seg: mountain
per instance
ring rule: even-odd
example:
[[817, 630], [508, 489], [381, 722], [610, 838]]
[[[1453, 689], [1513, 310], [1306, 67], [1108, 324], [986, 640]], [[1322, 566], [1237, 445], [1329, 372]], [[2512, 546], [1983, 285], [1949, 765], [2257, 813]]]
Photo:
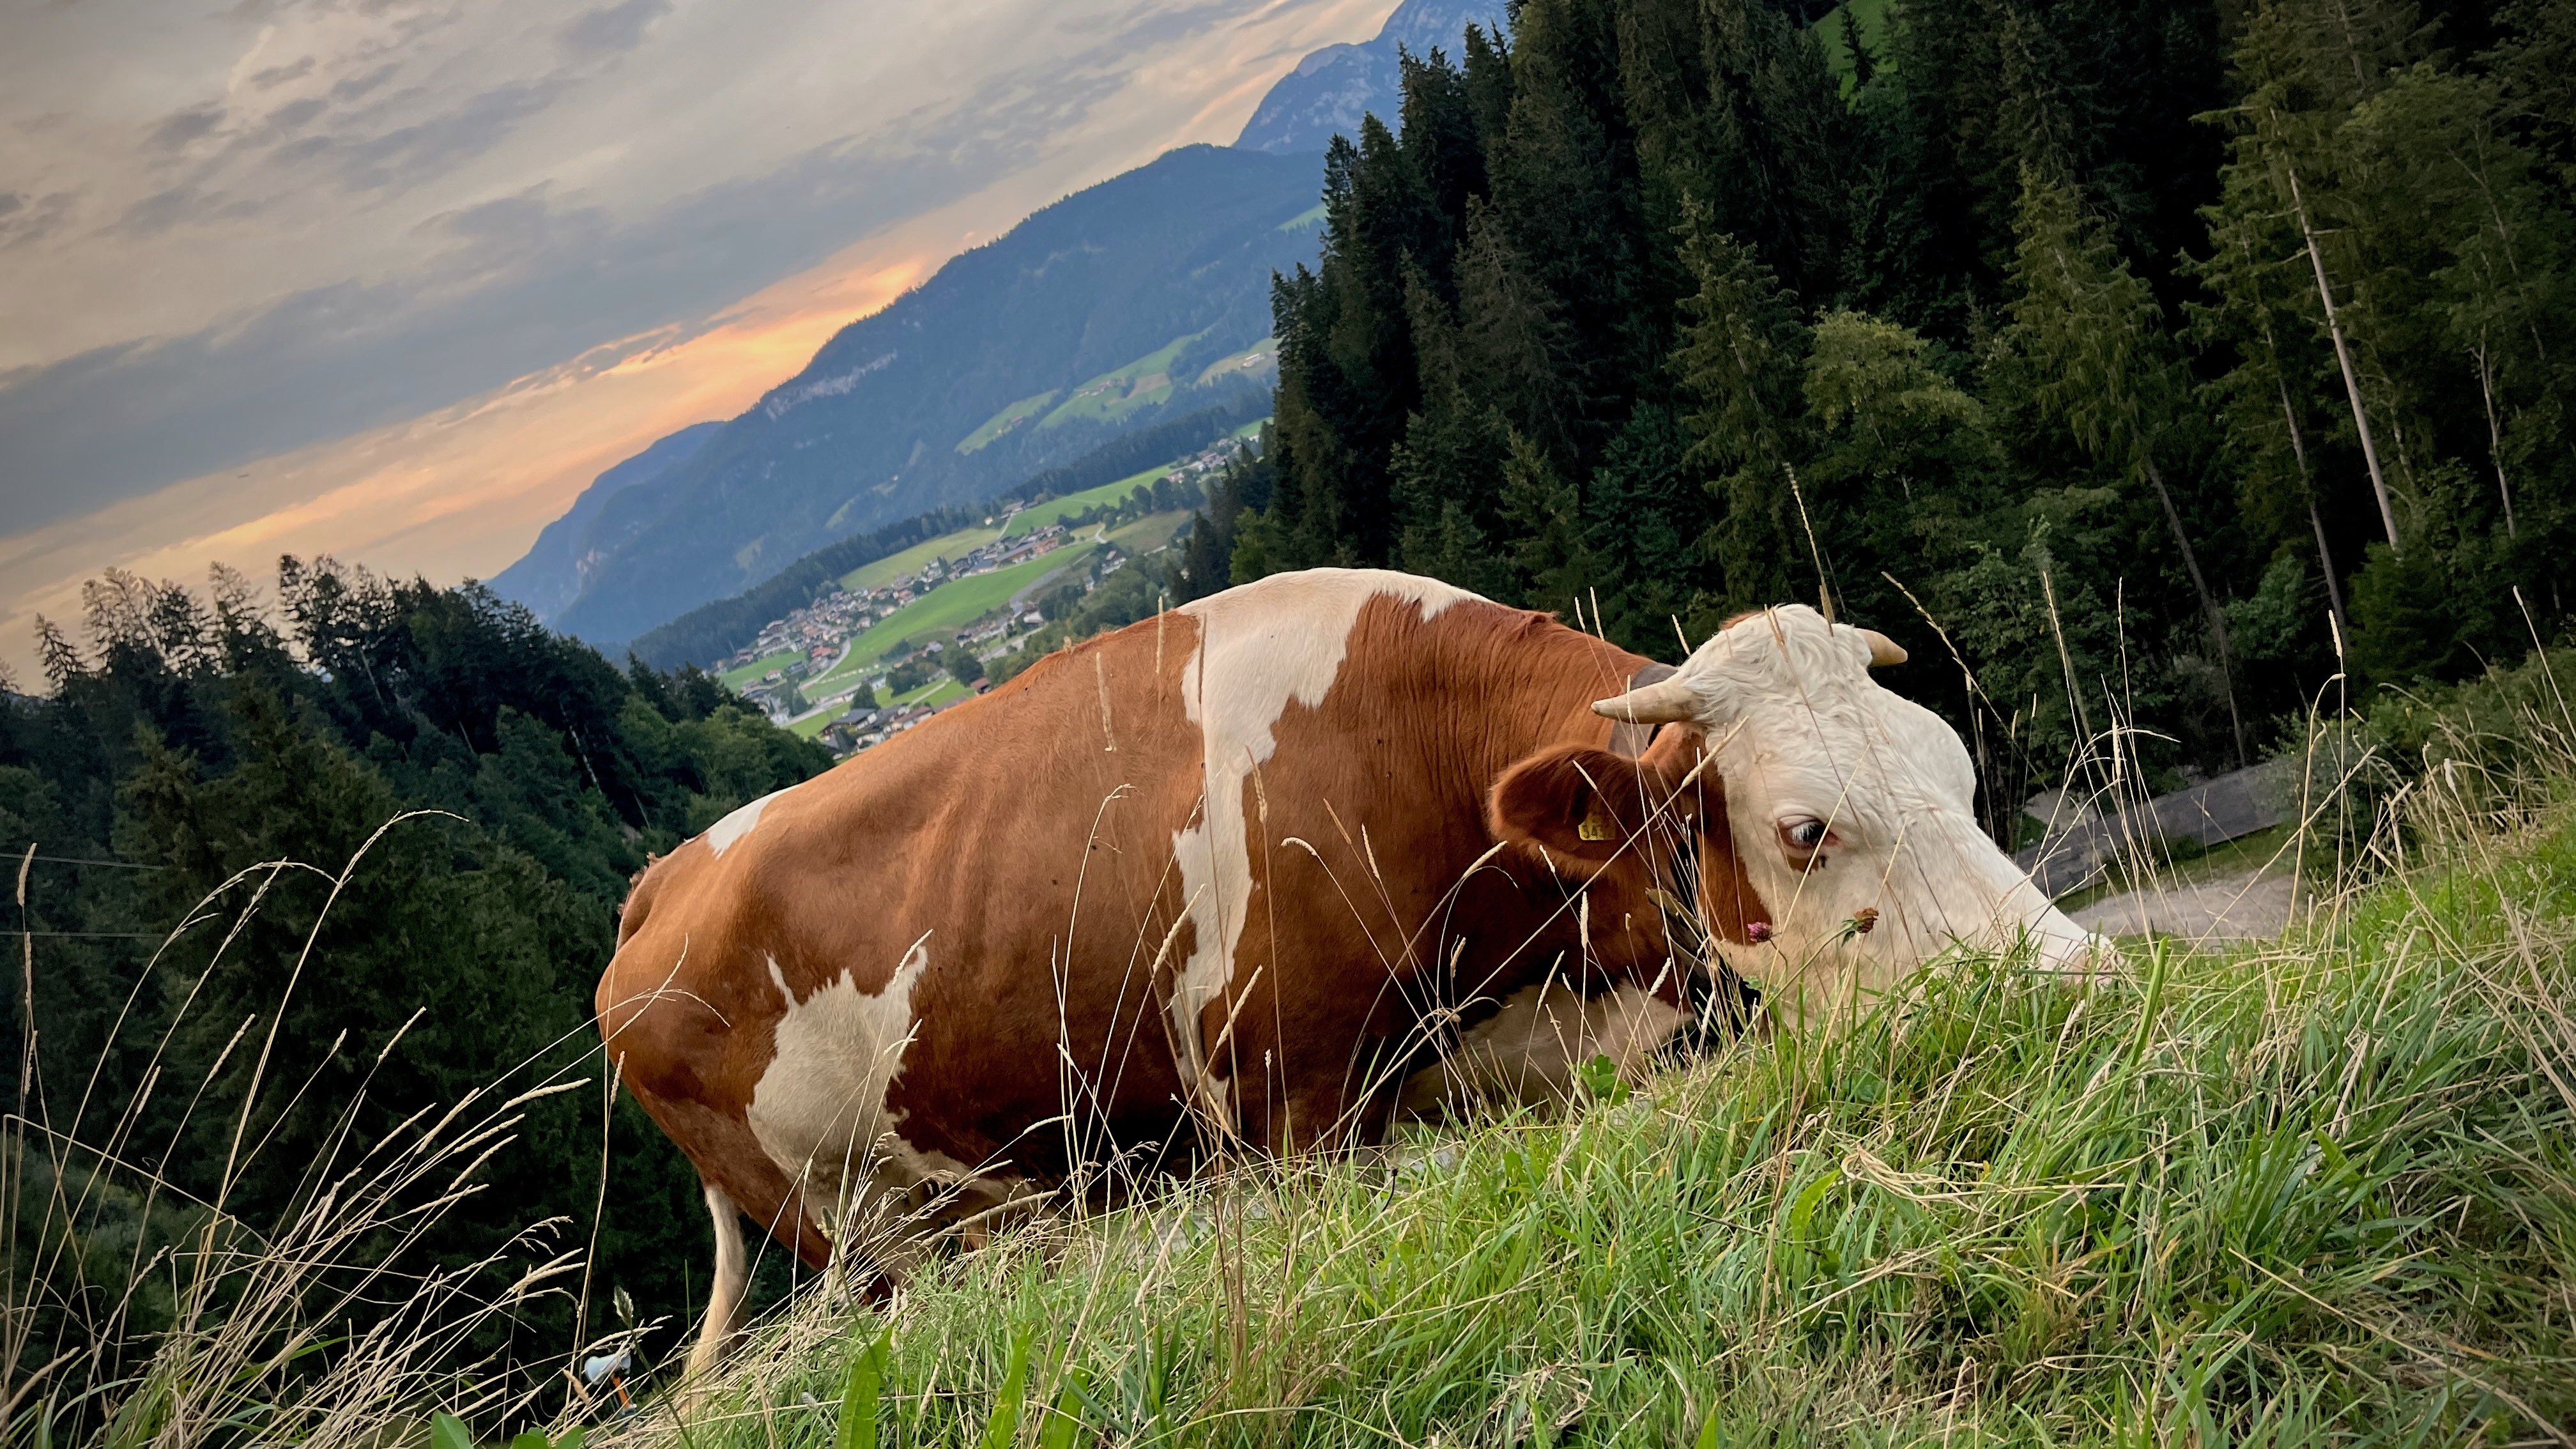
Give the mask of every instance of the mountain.
[[696, 424], [656, 441], [643, 452], [601, 473], [563, 516], [547, 526], [526, 555], [487, 582], [499, 596], [526, 605], [541, 618], [551, 618], [572, 603], [580, 590], [583, 536], [612, 495], [658, 477], [693, 457], [722, 424], [713, 421]]
[[1375, 39], [1361, 44], [1336, 44], [1309, 54], [1267, 94], [1234, 144], [1239, 148], [1282, 154], [1323, 151], [1336, 132], [1355, 136], [1363, 116], [1373, 112], [1393, 126], [1401, 106], [1399, 47], [1419, 57], [1438, 47], [1454, 62], [1461, 57], [1463, 32], [1472, 23], [1499, 35], [1503, 31], [1505, 6], [1497, 0], [1406, 0], [1390, 16]]
[[1320, 159], [1200, 145], [1187, 147], [1037, 211], [1000, 239], [954, 258], [922, 286], [834, 336], [801, 372], [704, 436], [688, 456], [603, 494], [585, 522], [568, 515], [503, 576], [554, 627], [600, 644], [620, 644], [705, 602], [738, 593], [823, 545], [946, 505], [979, 502], [1130, 430], [1204, 408], [1266, 395], [1276, 362], [1269, 336], [1271, 275], [1314, 261], [1320, 232]]

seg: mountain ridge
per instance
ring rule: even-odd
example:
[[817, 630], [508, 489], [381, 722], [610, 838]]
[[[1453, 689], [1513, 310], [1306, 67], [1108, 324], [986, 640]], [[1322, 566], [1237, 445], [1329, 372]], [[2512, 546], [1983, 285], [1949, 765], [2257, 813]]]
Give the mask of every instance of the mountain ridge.
[[604, 473], [491, 585], [554, 627], [610, 648], [766, 580], [818, 548], [942, 506], [971, 505], [1128, 432], [1268, 386], [1276, 371], [1269, 321], [1269, 278], [1316, 256], [1321, 151], [1372, 111], [1393, 123], [1401, 106], [1399, 50], [1456, 52], [1470, 23], [1502, 31], [1504, 6], [1492, 0], [1404, 0], [1370, 40], [1312, 51], [1264, 97], [1233, 147], [1190, 146], [1041, 208], [996, 240], [960, 254], [887, 308], [842, 328], [799, 370], [734, 418], [683, 429]]
[[[736, 594], [820, 546], [944, 505], [976, 503], [1135, 428], [1268, 389], [1268, 367], [1204, 369], [1254, 350], [1268, 338], [1270, 278], [1316, 256], [1317, 230], [1294, 223], [1311, 211], [1322, 182], [1319, 159], [1194, 145], [1043, 207], [999, 238], [959, 255], [887, 308], [842, 328], [798, 371], [708, 434], [687, 459], [606, 494], [591, 512], [510, 569], [508, 595], [530, 604], [550, 626], [602, 645], [622, 644], [702, 603]], [[971, 450], [960, 446], [1009, 408], [1052, 390], [1056, 414], [1000, 430]], [[1151, 360], [1157, 365], [1127, 379], [1112, 406], [1066, 410], [1067, 395]], [[562, 604], [567, 557], [581, 569]]]
[[1335, 133], [1356, 136], [1363, 116], [1373, 112], [1395, 129], [1401, 102], [1400, 48], [1420, 57], [1437, 47], [1455, 61], [1460, 57], [1464, 31], [1472, 23], [1499, 35], [1505, 28], [1505, 6], [1492, 0], [1408, 0], [1389, 15], [1377, 36], [1367, 42], [1335, 44], [1310, 53], [1268, 92], [1233, 144], [1238, 148], [1285, 154], [1324, 151]]

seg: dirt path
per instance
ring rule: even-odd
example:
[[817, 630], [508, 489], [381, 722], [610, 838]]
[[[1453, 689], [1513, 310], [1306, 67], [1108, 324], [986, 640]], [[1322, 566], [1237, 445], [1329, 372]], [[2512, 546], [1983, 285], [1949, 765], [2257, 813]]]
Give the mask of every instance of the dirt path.
[[2068, 913], [2079, 925], [2111, 935], [2164, 934], [2195, 940], [2226, 940], [2276, 937], [2290, 924], [2296, 900], [2295, 880], [2287, 874], [2252, 871], [2199, 882], [2158, 885], [2097, 900]]

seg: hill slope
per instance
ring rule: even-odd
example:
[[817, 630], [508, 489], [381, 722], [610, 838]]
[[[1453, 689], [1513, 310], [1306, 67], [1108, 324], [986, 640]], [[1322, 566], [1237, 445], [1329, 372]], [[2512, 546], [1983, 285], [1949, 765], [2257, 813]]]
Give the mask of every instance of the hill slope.
[[642, 452], [602, 472], [562, 517], [545, 527], [526, 555], [488, 582], [499, 596], [526, 605], [542, 619], [556, 616], [578, 596], [583, 576], [582, 538], [613, 495], [663, 475], [691, 459], [722, 424], [713, 421], [696, 424], [658, 440]]
[[[1317, 159], [1194, 145], [1038, 211], [1001, 239], [955, 258], [921, 287], [835, 336], [802, 371], [714, 432], [685, 462], [611, 494], [570, 541], [580, 574], [548, 623], [596, 642], [623, 643], [703, 602], [739, 592], [821, 545], [947, 504], [978, 501], [1132, 428], [1266, 390], [1270, 276], [1316, 254]], [[562, 543], [512, 569], [514, 595], [535, 602], [563, 589]]]

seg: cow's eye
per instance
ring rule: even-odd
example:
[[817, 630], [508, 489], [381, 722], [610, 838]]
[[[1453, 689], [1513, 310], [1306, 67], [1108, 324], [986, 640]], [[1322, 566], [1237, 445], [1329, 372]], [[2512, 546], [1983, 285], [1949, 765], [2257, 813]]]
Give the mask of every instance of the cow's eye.
[[1783, 845], [1793, 853], [1810, 854], [1822, 848], [1830, 838], [1828, 827], [1824, 821], [1810, 817], [1797, 817], [1781, 821], [1778, 828]]

